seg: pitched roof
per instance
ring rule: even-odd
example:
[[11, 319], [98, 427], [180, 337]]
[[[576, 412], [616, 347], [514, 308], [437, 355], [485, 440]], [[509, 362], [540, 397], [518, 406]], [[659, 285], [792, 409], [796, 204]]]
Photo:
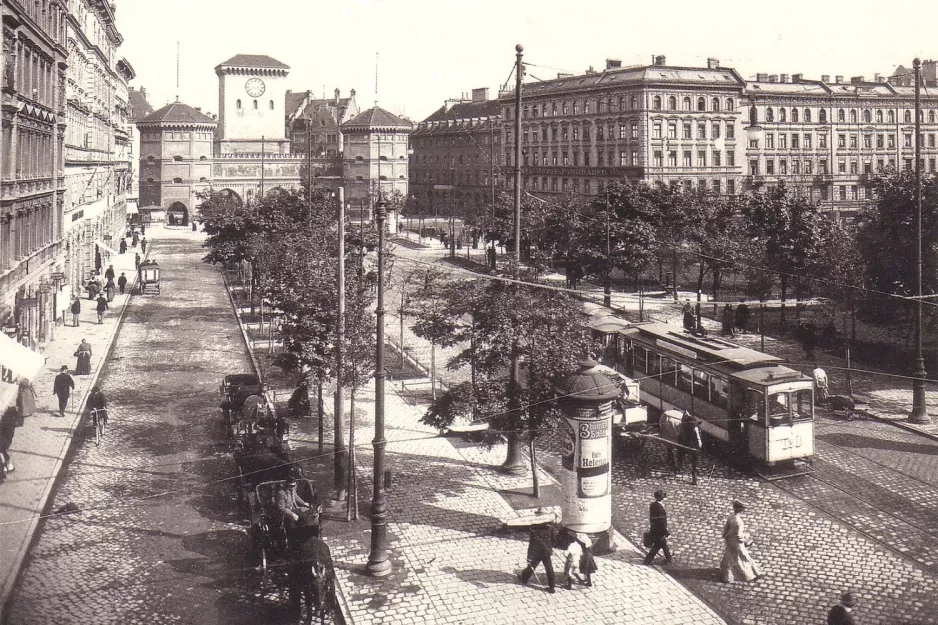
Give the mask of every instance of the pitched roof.
[[363, 128], [386, 127], [413, 128], [413, 123], [406, 119], [395, 115], [378, 107], [374, 107], [361, 113], [341, 126], [346, 127], [358, 127]]
[[305, 99], [311, 96], [310, 91], [294, 92], [293, 91], [285, 93], [285, 111], [288, 117], [299, 113], [298, 109]]
[[445, 106], [440, 108], [423, 121], [428, 122], [456, 119], [468, 119], [490, 117], [499, 117], [501, 109], [498, 99], [484, 101], [474, 102], [461, 102], [453, 105], [447, 111]]
[[238, 54], [223, 62], [218, 66], [251, 67], [281, 69], [290, 69], [289, 66], [266, 55]]
[[129, 90], [129, 101], [131, 109], [131, 120], [136, 122], [151, 114], [154, 110], [147, 100], [145, 91], [135, 90]]
[[166, 105], [140, 120], [136, 123], [180, 123], [203, 124], [216, 124], [217, 122], [204, 114], [185, 104], [177, 101]]

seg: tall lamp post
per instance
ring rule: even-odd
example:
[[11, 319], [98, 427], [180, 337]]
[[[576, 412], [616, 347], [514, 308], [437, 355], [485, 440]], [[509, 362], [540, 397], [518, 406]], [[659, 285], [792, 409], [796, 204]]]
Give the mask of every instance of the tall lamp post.
[[921, 105], [920, 101], [921, 63], [920, 58], [914, 58], [913, 64], [915, 87], [915, 196], [917, 213], [916, 244], [916, 274], [917, 286], [915, 335], [916, 339], [916, 368], [914, 373], [912, 386], [913, 394], [913, 403], [909, 421], [913, 423], [923, 424], [930, 423], [930, 419], [927, 415], [925, 401], [925, 382], [927, 375], [924, 364], [922, 344], [922, 278], [923, 270], [922, 247], [922, 198], [921, 175], [922, 168], [921, 151]]
[[375, 378], [375, 410], [374, 414], [375, 432], [373, 443], [374, 454], [373, 477], [373, 496], [371, 510], [371, 545], [367, 569], [372, 576], [383, 577], [390, 573], [392, 566], [388, 558], [387, 531], [387, 519], [388, 513], [384, 481], [386, 440], [384, 431], [385, 415], [384, 319], [385, 275], [385, 221], [387, 213], [386, 205], [379, 188], [379, 198], [375, 207], [375, 217], [378, 231], [376, 327]]

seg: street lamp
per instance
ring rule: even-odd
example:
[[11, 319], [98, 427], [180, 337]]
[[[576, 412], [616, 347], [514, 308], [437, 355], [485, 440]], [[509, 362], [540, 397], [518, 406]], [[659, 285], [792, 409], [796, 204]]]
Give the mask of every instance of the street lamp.
[[922, 275], [923, 271], [922, 248], [922, 197], [921, 174], [922, 170], [921, 147], [921, 105], [920, 100], [921, 74], [921, 62], [919, 58], [914, 58], [913, 63], [915, 86], [915, 196], [917, 213], [916, 244], [916, 256], [917, 262], [916, 276], [917, 280], [916, 321], [915, 333], [916, 339], [916, 368], [913, 376], [913, 404], [909, 419], [911, 423], [924, 424], [930, 423], [930, 419], [927, 415], [925, 401], [925, 382], [927, 375], [924, 364], [922, 344]]
[[385, 415], [384, 321], [385, 271], [385, 221], [387, 213], [385, 200], [380, 195], [375, 207], [375, 218], [378, 231], [376, 327], [375, 378], [375, 433], [373, 441], [374, 456], [373, 475], [373, 496], [371, 510], [371, 547], [367, 567], [368, 572], [374, 577], [383, 577], [390, 573], [392, 566], [388, 558], [387, 529], [388, 510], [384, 482], [386, 440], [384, 431]]

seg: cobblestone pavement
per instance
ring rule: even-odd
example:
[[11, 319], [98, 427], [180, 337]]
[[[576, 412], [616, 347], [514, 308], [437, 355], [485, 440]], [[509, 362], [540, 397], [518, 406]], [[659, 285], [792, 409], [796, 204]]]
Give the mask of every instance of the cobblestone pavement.
[[234, 471], [218, 420], [218, 385], [224, 373], [249, 371], [249, 361], [218, 270], [200, 262], [203, 252], [188, 231], [153, 229], [154, 250], [162, 268], [163, 286], [161, 295], [134, 296], [99, 381], [110, 401], [107, 433], [99, 448], [86, 438], [76, 441], [49, 509], [56, 510], [68, 503], [76, 504], [81, 512], [46, 518], [9, 604], [8, 623], [18, 625], [172, 623], [277, 623], [285, 619], [283, 600], [262, 591], [247, 554], [250, 544], [228, 478]]
[[[692, 486], [688, 474], [674, 475], [667, 469], [665, 451], [658, 443], [617, 451], [614, 469], [614, 525], [635, 544], [647, 526], [647, 507], [652, 492], [664, 487], [674, 536], [675, 564], [666, 570], [731, 622], [745, 624], [794, 624], [820, 622], [843, 589], [851, 588], [861, 601], [856, 613], [860, 622], [884, 624], [938, 623], [938, 556], [938, 517], [938, 443], [920, 434], [901, 430], [882, 420], [842, 421], [823, 411], [817, 421], [815, 474], [770, 483], [732, 467], [723, 459], [709, 455], [702, 461], [700, 486]], [[722, 555], [721, 529], [734, 497], [750, 501], [749, 522], [757, 540], [752, 553], [769, 574], [753, 584], [720, 584], [717, 569]], [[884, 418], [903, 419], [910, 397], [906, 382], [876, 375], [854, 376], [854, 390], [872, 397], [871, 407]], [[802, 348], [788, 341], [766, 338], [766, 350], [806, 369]], [[544, 438], [539, 459], [553, 475], [559, 474], [558, 448], [554, 439]], [[846, 393], [845, 377], [836, 375], [843, 362], [835, 356], [818, 351], [819, 361], [832, 372], [835, 392]], [[739, 342], [759, 349], [759, 336], [750, 334], [735, 339]], [[421, 258], [431, 261], [436, 250], [421, 250]], [[938, 401], [931, 389], [927, 398], [930, 406]], [[668, 319], [665, 306], [656, 313]]]

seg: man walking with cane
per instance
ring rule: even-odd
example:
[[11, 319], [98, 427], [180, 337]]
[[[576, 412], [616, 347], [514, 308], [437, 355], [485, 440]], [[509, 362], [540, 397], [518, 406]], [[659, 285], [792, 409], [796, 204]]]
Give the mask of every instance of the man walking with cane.
[[75, 386], [74, 382], [71, 376], [67, 373], [68, 369], [67, 365], [63, 365], [60, 370], [60, 373], [54, 378], [53, 394], [57, 396], [59, 405], [59, 417], [65, 417], [65, 408], [67, 407], [70, 395]]

